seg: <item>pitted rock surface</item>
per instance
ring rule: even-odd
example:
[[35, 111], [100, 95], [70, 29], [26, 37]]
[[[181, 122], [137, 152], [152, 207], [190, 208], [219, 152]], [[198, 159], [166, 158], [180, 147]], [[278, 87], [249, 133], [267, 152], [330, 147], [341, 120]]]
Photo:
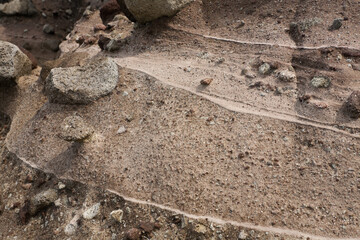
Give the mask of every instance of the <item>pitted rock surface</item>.
[[46, 80], [45, 93], [48, 97], [50, 102], [65, 104], [87, 104], [97, 100], [101, 97], [111, 93], [118, 83], [119, 75], [117, 64], [110, 58], [101, 58], [97, 57], [90, 60], [87, 64], [82, 67], [58, 68], [52, 69]]
[[4, 82], [13, 81], [22, 76], [31, 72], [32, 68], [32, 63], [28, 57], [15, 45], [4, 41], [0, 41], [0, 82]]

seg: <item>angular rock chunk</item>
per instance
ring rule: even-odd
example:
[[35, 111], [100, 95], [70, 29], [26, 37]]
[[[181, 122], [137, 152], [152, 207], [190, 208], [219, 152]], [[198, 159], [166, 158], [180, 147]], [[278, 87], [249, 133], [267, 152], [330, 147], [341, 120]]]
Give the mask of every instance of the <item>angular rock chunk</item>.
[[[174, 15], [193, 0], [150, 0], [152, 1], [146, 0], [123, 0], [123, 1], [130, 12], [138, 22], [148, 22], [164, 16], [170, 17]], [[122, 2], [122, 0], [118, 0], [119, 5], [121, 6], [120, 2]]]
[[0, 83], [5, 82], [14, 81], [21, 76], [30, 73], [32, 69], [32, 62], [18, 47], [13, 44], [4, 41], [0, 41]]
[[118, 83], [119, 77], [118, 66], [111, 58], [101, 58], [97, 57], [90, 60], [88, 63], [81, 67], [57, 68], [52, 69], [45, 81], [45, 93], [48, 97], [50, 102], [65, 104], [87, 104], [93, 102], [102, 97], [112, 92]]

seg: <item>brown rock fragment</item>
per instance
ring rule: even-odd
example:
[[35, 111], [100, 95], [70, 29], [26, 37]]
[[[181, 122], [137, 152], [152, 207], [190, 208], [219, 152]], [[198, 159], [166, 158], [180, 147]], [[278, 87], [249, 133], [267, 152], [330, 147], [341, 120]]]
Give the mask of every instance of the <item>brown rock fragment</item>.
[[141, 230], [137, 228], [133, 228], [129, 230], [128, 230], [126, 234], [126, 238], [129, 240], [139, 240], [141, 236]]
[[211, 84], [213, 80], [212, 78], [207, 78], [205, 79], [204, 79], [200, 81], [201, 85], [206, 85], [206, 86]]
[[346, 106], [345, 110], [348, 115], [352, 118], [354, 118], [356, 119], [360, 117], [360, 91], [354, 91], [349, 97], [345, 105]]

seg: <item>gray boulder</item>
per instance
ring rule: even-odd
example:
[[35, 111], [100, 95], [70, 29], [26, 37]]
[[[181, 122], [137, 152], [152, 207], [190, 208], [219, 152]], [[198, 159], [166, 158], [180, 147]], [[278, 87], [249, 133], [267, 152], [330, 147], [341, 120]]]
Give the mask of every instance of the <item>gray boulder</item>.
[[164, 16], [168, 16], [169, 17], [174, 15], [180, 10], [188, 4], [194, 0], [124, 0], [127, 9], [138, 22], [148, 22]]
[[21, 76], [30, 73], [32, 69], [32, 63], [30, 59], [15, 45], [4, 41], [0, 41], [0, 82], [7, 82], [14, 81]]
[[91, 59], [88, 63], [83, 66], [64, 68], [53, 68], [45, 81], [45, 93], [48, 97], [50, 102], [65, 104], [88, 104], [112, 92], [118, 83], [119, 77], [118, 66], [112, 59], [103, 57], [96, 57]]
[[34, 6], [31, 0], [9, 0], [11, 1], [0, 2], [0, 16], [1, 14], [6, 15], [33, 15], [37, 13], [37, 11]]

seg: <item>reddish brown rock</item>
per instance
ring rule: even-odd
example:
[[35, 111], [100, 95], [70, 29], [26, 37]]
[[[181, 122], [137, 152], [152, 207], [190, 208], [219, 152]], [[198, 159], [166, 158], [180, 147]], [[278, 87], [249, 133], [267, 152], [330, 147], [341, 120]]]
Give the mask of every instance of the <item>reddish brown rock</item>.
[[116, 0], [111, 0], [106, 3], [100, 8], [100, 16], [102, 20], [105, 24], [111, 21], [117, 14], [121, 13], [121, 9], [119, 5]]
[[213, 79], [211, 78], [207, 78], [202, 80], [199, 82], [203, 85], [210, 85], [212, 83]]
[[150, 222], [141, 222], [139, 227], [144, 231], [147, 233], [151, 233], [154, 229], [155, 225], [154, 227], [154, 223]]
[[100, 35], [99, 38], [98, 44], [101, 49], [104, 50], [105, 50], [105, 48], [110, 41], [111, 39], [102, 35]]

